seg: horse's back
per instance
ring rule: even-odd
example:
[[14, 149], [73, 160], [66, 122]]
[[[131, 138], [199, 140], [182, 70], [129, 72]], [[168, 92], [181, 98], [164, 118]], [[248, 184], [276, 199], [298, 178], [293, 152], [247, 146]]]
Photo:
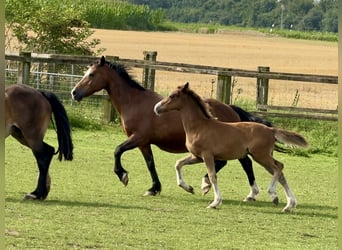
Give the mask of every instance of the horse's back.
[[241, 121], [239, 116], [230, 106], [218, 101], [214, 99], [206, 99], [203, 101], [209, 105], [209, 109], [212, 115], [222, 122], [239, 122]]
[[49, 103], [40, 92], [30, 87], [20, 84], [15, 84], [5, 88], [5, 123], [7, 135], [11, 133], [12, 126], [14, 126], [21, 130], [21, 133], [29, 135], [35, 133], [42, 137], [43, 137], [49, 123], [51, 116], [51, 107]]

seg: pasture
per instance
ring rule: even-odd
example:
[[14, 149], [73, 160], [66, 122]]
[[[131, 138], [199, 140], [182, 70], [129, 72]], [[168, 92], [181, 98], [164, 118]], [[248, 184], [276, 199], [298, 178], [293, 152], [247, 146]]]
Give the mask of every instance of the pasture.
[[[227, 31], [215, 34], [195, 34], [176, 32], [148, 32], [105, 30], [96, 29], [93, 36], [101, 40], [101, 47], [106, 49], [103, 55], [115, 55], [121, 58], [138, 59], [143, 59], [143, 51], [158, 51], [157, 60], [161, 61], [205, 65], [226, 67], [249, 70], [256, 70], [258, 66], [270, 66], [270, 71], [281, 72], [332, 75], [337, 75], [338, 69], [338, 51], [336, 42], [330, 42], [290, 39], [267, 35], [253, 31]], [[296, 107], [311, 108], [336, 109], [338, 97], [337, 84], [323, 84], [270, 80], [268, 105], [292, 106], [296, 94], [300, 94]], [[216, 86], [215, 77], [209, 75], [191, 74], [157, 71], [155, 91], [166, 94], [177, 86], [189, 82], [194, 90], [205, 97], [216, 96]], [[255, 101], [256, 91], [256, 80], [251, 78], [235, 77], [232, 100], [240, 105], [247, 101]], [[140, 82], [142, 70], [133, 69], [132, 73]]]
[[[185, 154], [169, 154], [154, 148], [154, 157], [163, 188], [160, 196], [152, 197], [141, 196], [152, 184], [141, 154], [137, 149], [123, 154], [122, 164], [129, 172], [130, 181], [127, 187], [123, 186], [113, 172], [113, 154], [115, 146], [124, 140], [125, 136], [119, 127], [103, 126], [100, 130], [90, 130], [73, 129], [74, 151], [74, 161], [60, 163], [55, 156], [51, 164], [50, 173], [52, 181], [51, 191], [46, 201], [23, 201], [23, 196], [27, 191], [32, 191], [36, 182], [37, 168], [30, 150], [22, 146], [12, 138], [8, 138], [5, 143], [6, 186], [5, 191], [5, 222], [6, 228], [5, 237], [6, 249], [246, 249], [337, 249], [337, 157], [318, 155], [303, 157], [276, 153], [276, 157], [285, 164], [285, 173], [299, 203], [298, 207], [290, 214], [284, 214], [280, 212], [286, 202], [282, 187], [278, 185], [280, 203], [277, 207], [272, 204], [266, 190], [272, 177], [261, 167], [254, 162], [254, 168], [257, 182], [261, 190], [256, 202], [246, 204], [242, 200], [250, 190], [244, 173], [237, 161], [231, 161], [228, 166], [219, 173], [218, 179], [223, 196], [223, 204], [217, 209], [205, 209], [212, 198], [212, 190], [206, 197], [200, 194], [200, 181], [206, 170], [203, 164], [184, 167], [184, 179], [194, 186], [196, 194], [192, 195], [177, 187], [174, 168], [174, 162]], [[47, 142], [56, 146], [56, 134], [51, 128], [46, 135]]]

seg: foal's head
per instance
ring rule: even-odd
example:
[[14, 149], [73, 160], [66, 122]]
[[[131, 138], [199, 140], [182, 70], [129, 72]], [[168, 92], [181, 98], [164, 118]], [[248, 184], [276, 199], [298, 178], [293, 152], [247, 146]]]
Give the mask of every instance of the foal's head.
[[213, 117], [209, 110], [207, 105], [202, 99], [202, 98], [189, 88], [189, 83], [184, 84], [186, 85], [180, 86], [169, 95], [156, 104], [154, 108], [155, 113], [158, 115], [161, 113], [166, 112], [173, 110], [181, 110], [184, 105], [187, 105], [188, 100], [189, 101], [193, 101], [198, 107], [206, 118], [212, 119]]

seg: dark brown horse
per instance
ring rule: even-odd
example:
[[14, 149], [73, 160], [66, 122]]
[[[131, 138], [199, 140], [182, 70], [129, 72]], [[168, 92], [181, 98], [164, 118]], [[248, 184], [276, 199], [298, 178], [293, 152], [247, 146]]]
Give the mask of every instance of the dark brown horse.
[[278, 202], [276, 191], [276, 184], [278, 180], [283, 185], [287, 199], [287, 204], [283, 210], [287, 212], [291, 210], [297, 203], [295, 198], [287, 183], [283, 171], [283, 164], [272, 157], [276, 141], [287, 144], [296, 146], [307, 147], [308, 145], [304, 137], [296, 133], [277, 128], [269, 127], [262, 124], [251, 122], [240, 122], [232, 123], [222, 122], [218, 120], [212, 115], [203, 101], [194, 91], [190, 90], [188, 82], [185, 85], [172, 92], [169, 96], [163, 99], [155, 105], [154, 109], [156, 114], [178, 110], [180, 112], [182, 122], [186, 135], [186, 147], [191, 154], [179, 161], [176, 167], [178, 185], [187, 190], [189, 187], [182, 178], [181, 169], [183, 165], [201, 162], [205, 162], [208, 171], [210, 182], [212, 183], [215, 195], [214, 201], [207, 207], [214, 208], [222, 202], [222, 197], [218, 187], [214, 161], [217, 160], [229, 160], [245, 158], [247, 155], [251, 155], [253, 159], [265, 168], [273, 177], [270, 185], [268, 191], [273, 198]]
[[[154, 104], [164, 98], [158, 94], [143, 87], [134, 80], [123, 66], [113, 63], [107, 62], [103, 56], [100, 61], [91, 64], [83, 77], [72, 90], [71, 93], [73, 99], [79, 101], [88, 96], [103, 89], [107, 91], [113, 105], [120, 115], [121, 120], [124, 131], [128, 137], [128, 139], [116, 147], [114, 155], [115, 159], [114, 171], [124, 185], [128, 185], [128, 175], [121, 163], [121, 155], [126, 151], [138, 147], [143, 155], [145, 160], [153, 182], [152, 186], [144, 195], [154, 195], [160, 193], [161, 189], [161, 185], [156, 170], [151, 147], [151, 143], [157, 146], [162, 150], [173, 153], [180, 153], [187, 152], [185, 145], [185, 136], [180, 117], [179, 112], [171, 112], [162, 117], [156, 116], [153, 111]], [[254, 117], [240, 108], [223, 104], [213, 99], [205, 100], [209, 105], [212, 113], [222, 121], [236, 122], [241, 121], [239, 114], [246, 121], [253, 121], [267, 123], [267, 121]], [[255, 181], [251, 160], [247, 157], [241, 158], [240, 161], [247, 175], [252, 190], [245, 200], [254, 200], [259, 191]], [[202, 182], [202, 189], [204, 193], [208, 192], [210, 187], [210, 182], [206, 175]], [[218, 160], [216, 162], [216, 171], [219, 171], [227, 162]]]
[[59, 147], [57, 151], [59, 160], [73, 160], [73, 146], [70, 134], [70, 128], [67, 114], [63, 106], [58, 99], [52, 92], [37, 90], [27, 86], [19, 84], [9, 86], [5, 90], [5, 137], [11, 135], [15, 138], [22, 144], [30, 148], [33, 153], [38, 165], [39, 171], [37, 186], [33, 192], [26, 194], [24, 198], [29, 199], [36, 199], [43, 200], [47, 197], [50, 190], [51, 179], [49, 175], [49, 168], [52, 157], [55, 153], [55, 149], [43, 141], [45, 133], [51, 119], [51, 114], [54, 114]]

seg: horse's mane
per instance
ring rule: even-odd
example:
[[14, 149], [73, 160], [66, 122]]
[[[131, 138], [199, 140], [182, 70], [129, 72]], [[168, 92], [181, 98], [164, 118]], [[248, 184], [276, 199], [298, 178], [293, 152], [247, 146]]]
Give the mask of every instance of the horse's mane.
[[192, 90], [188, 88], [187, 87], [186, 92], [195, 102], [199, 107], [202, 112], [206, 118], [211, 119], [216, 119], [212, 114], [209, 109], [209, 105], [206, 104], [201, 97]]
[[105, 63], [112, 69], [121, 77], [133, 88], [135, 88], [143, 91], [146, 90], [146, 89], [135, 80], [132, 77], [128, 72], [128, 68], [123, 65], [106, 61]]

